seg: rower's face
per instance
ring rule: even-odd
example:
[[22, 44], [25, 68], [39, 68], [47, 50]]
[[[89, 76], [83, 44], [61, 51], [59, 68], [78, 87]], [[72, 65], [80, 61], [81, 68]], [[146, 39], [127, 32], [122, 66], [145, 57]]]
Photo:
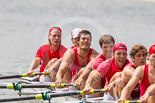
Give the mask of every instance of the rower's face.
[[143, 50], [141, 50], [137, 52], [134, 57], [131, 57], [133, 62], [134, 62], [135, 66], [140, 66], [146, 64], [146, 57], [147, 55], [145, 51]]
[[91, 44], [91, 39], [90, 34], [85, 35], [83, 34], [82, 33], [79, 41], [79, 47], [83, 49], [89, 49]]
[[78, 47], [78, 38], [73, 38], [71, 39], [74, 47]]
[[50, 41], [52, 45], [60, 45], [61, 39], [61, 32], [57, 29], [53, 29], [48, 37], [48, 38]]
[[153, 54], [148, 54], [148, 59], [150, 60], [150, 64], [155, 67], [155, 53], [151, 53]]
[[103, 54], [106, 59], [108, 59], [112, 57], [112, 51], [114, 44], [115, 43], [111, 42], [107, 44], [103, 43], [102, 44], [102, 48]]
[[118, 68], [123, 68], [124, 64], [125, 64], [127, 57], [127, 52], [125, 50], [119, 49], [115, 51], [114, 56], [115, 63]]

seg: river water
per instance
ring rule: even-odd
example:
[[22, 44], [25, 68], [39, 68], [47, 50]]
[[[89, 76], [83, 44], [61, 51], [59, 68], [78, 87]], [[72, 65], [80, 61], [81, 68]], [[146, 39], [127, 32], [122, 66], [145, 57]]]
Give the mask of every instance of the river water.
[[[57, 26], [61, 27], [62, 31], [62, 44], [66, 46], [66, 47], [70, 47], [72, 44], [70, 40], [70, 34], [72, 30], [77, 27], [88, 30], [92, 33], [93, 38], [91, 47], [102, 53], [98, 43], [99, 38], [104, 34], [111, 34], [115, 38], [116, 42], [121, 42], [127, 45], [128, 49], [128, 53], [133, 45], [138, 44], [142, 44], [149, 48], [153, 44], [155, 44], [155, 11], [155, 0], [93, 0], [55, 0], [57, 1], [51, 0], [0, 0], [0, 61], [0, 74], [19, 74], [27, 72], [28, 69], [31, 62], [34, 57], [37, 50], [41, 45], [47, 43], [47, 39], [48, 29], [53, 26]], [[16, 91], [10, 90], [1, 89], [0, 96], [1, 98], [12, 97], [16, 96]], [[0, 80], [0, 83], [15, 82], [20, 81], [17, 79], [11, 79], [7, 80]]]

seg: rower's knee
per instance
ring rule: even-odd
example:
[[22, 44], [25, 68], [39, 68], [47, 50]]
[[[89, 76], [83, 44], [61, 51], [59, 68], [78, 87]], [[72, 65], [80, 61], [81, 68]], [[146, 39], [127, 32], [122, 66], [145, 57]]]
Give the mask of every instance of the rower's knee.
[[116, 72], [114, 75], [115, 78], [117, 78], [121, 77], [121, 72]]
[[57, 60], [60, 60], [56, 58], [54, 58], [50, 60], [47, 65], [45, 69], [47, 69], [53, 65]]
[[54, 59], [51, 59], [48, 63], [49, 66], [54, 64], [58, 59], [56, 58], [52, 58]]
[[125, 87], [125, 83], [123, 79], [121, 78], [120, 78], [116, 81], [116, 85], [115, 92], [116, 90], [116, 95], [119, 99], [121, 97], [121, 93], [124, 87]]
[[123, 79], [121, 78], [119, 78], [116, 83], [119, 88], [124, 88], [125, 87], [125, 83]]

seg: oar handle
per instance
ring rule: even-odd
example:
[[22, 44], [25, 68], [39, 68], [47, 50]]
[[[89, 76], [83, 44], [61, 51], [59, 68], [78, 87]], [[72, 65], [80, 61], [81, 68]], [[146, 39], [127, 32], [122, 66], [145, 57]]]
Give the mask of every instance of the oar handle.
[[[37, 73], [33, 73], [33, 76], [41, 75], [45, 75], [45, 72], [39, 72]], [[25, 74], [21, 74], [21, 77], [27, 77], [28, 76], [27, 73], [23, 73]]]
[[98, 89], [94, 90], [90, 90], [90, 93], [103, 92], [104, 92], [104, 89]]
[[[27, 73], [23, 73], [25, 74], [17, 75], [12, 75], [0, 76], [0, 79], [7, 79], [14, 78], [27, 77], [28, 76]], [[45, 72], [41, 72], [37, 73], [33, 73], [33, 76], [41, 75], [45, 75]]]
[[50, 100], [52, 98], [47, 97], [47, 94], [49, 94], [49, 92], [44, 92], [46, 93], [38, 94], [37, 94], [34, 96], [23, 97], [11, 98], [0, 99], [0, 102], [4, 102], [15, 101], [30, 100], [37, 99]]
[[45, 75], [45, 72], [40, 72], [36, 73], [33, 73], [33, 76], [41, 75]]
[[[100, 92], [104, 92], [104, 89], [97, 89], [95, 90], [90, 90], [90, 93], [95, 93]], [[84, 94], [84, 91], [80, 91], [80, 94]]]
[[128, 100], [123, 103], [140, 103], [140, 100], [134, 101], [128, 101]]

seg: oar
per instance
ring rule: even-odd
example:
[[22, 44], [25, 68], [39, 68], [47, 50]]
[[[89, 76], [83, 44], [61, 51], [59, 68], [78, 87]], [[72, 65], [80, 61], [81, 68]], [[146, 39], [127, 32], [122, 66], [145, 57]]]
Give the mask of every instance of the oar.
[[[126, 103], [140, 103], [140, 100], [133, 101], [127, 100], [123, 102]], [[117, 101], [114, 103], [119, 103]]]
[[[140, 103], [140, 100], [136, 100], [138, 101], [126, 101], [123, 103]], [[118, 103], [118, 102], [117, 101], [117, 103]]]
[[[0, 79], [5, 79], [16, 78], [25, 77], [29, 76], [25, 73], [26, 74], [16, 75], [12, 75], [0, 76]], [[45, 72], [41, 72], [37, 73], [33, 73], [33, 76], [41, 75], [45, 75]]]
[[[52, 93], [46, 92], [47, 93], [38, 94], [34, 96], [22, 97], [12, 98], [6, 99], [8, 98], [2, 99], [0, 99], [0, 102], [3, 102], [16, 101], [28, 100], [37, 99], [49, 100], [54, 97], [59, 97], [73, 95], [84, 94], [84, 92], [82, 91], [69, 91], [67, 92], [56, 93]], [[100, 90], [91, 90], [90, 93], [101, 92], [105, 90], [102, 89], [98, 89]], [[140, 103], [140, 101], [138, 100], [136, 101], [126, 101], [123, 103]], [[113, 101], [113, 103], [119, 103], [117, 101]], [[86, 102], [89, 103], [89, 102], [90, 101]], [[112, 101], [109, 102], [112, 103]], [[81, 103], [83, 103], [82, 101]]]
[[[49, 100], [54, 97], [59, 97], [73, 95], [84, 94], [84, 92], [82, 91], [66, 91], [68, 92], [55, 93], [51, 93], [47, 92], [42, 94], [38, 94], [34, 96], [23, 97], [11, 98], [0, 99], [0, 102], [4, 102], [15, 101], [27, 100], [38, 99]], [[90, 90], [90, 93], [103, 92], [105, 91], [103, 89], [99, 89], [97, 90]]]
[[[98, 101], [95, 102], [95, 98], [93, 102], [93, 98], [92, 101], [84, 100], [84, 103], [118, 103], [117, 101], [103, 101], [105, 100], [99, 101], [96, 99]], [[128, 101], [124, 101], [124, 103], [140, 103], [140, 100], [134, 101], [130, 101], [126, 100]]]
[[[56, 87], [55, 84], [21, 84], [20, 82], [16, 84], [14, 83], [10, 83], [5, 85], [1, 85], [0, 88], [0, 89], [3, 88], [13, 89], [17, 90], [21, 90], [23, 88], [47, 88], [52, 87], [52, 88]], [[73, 86], [73, 84], [63, 84], [62, 82], [61, 87]]]

